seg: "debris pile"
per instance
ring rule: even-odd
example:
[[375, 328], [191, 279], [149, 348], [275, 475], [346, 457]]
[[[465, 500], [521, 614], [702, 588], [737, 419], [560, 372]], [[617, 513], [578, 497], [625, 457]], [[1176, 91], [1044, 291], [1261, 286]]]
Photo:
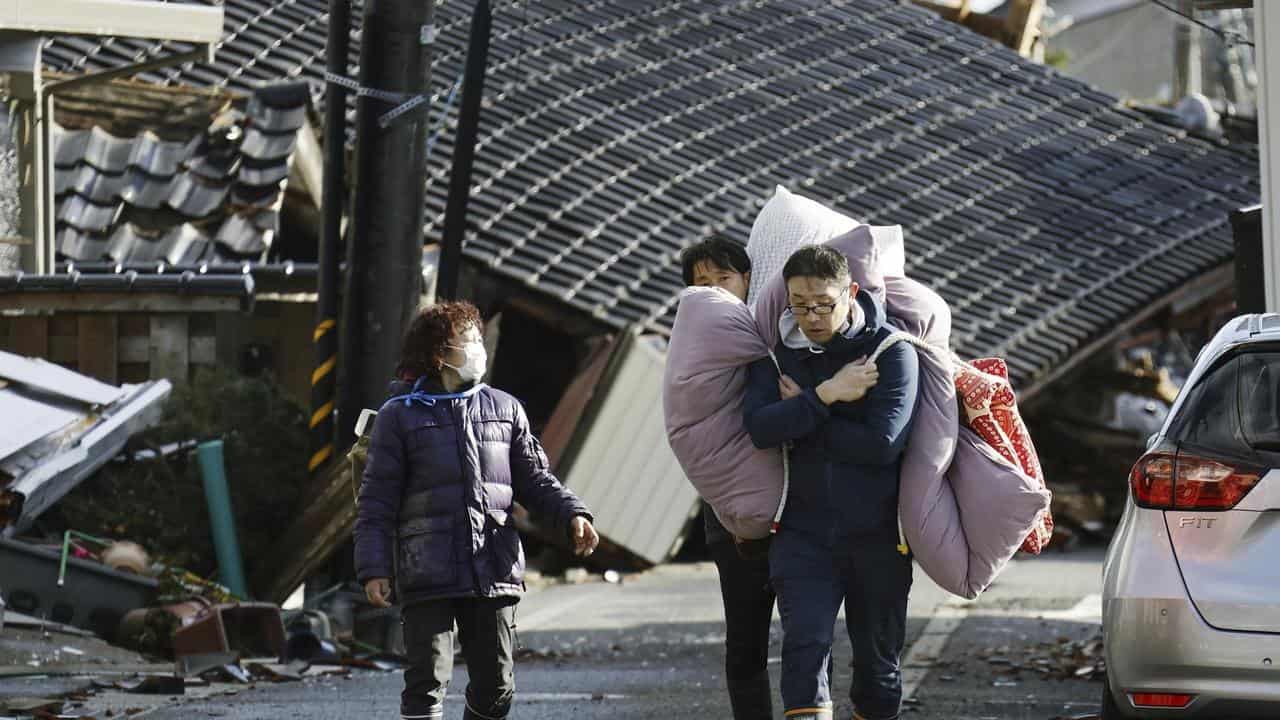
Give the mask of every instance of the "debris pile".
[[988, 665], [993, 676], [992, 684], [997, 687], [1014, 686], [1026, 676], [1050, 680], [1065, 681], [1069, 680], [1100, 681], [1107, 675], [1102, 636], [1098, 634], [1084, 640], [1075, 640], [1064, 636], [1052, 641], [1018, 647], [1004, 646], [996, 648], [985, 648], [977, 653], [977, 657]]
[[[121, 453], [59, 502], [45, 522], [55, 530], [73, 529], [108, 538], [146, 539], [148, 550], [168, 563], [208, 577], [221, 569], [224, 584], [232, 585], [220, 566], [214, 538], [217, 521], [211, 517], [205, 475], [199, 460], [199, 445], [221, 439], [226, 473], [226, 486], [234, 516], [231, 520], [243, 553], [244, 574], [251, 579], [269, 574], [281, 554], [281, 533], [303, 509], [308, 457], [305, 413], [270, 379], [241, 377], [225, 370], [199, 371], [190, 383], [176, 387], [157, 424], [134, 435]], [[252, 587], [256, 593], [265, 593], [266, 588]]]
[[1160, 430], [1194, 361], [1190, 346], [1199, 339], [1178, 331], [1152, 330], [1131, 336], [1079, 372], [1070, 382], [1059, 382], [1047, 389], [1028, 410], [1028, 422], [1039, 451], [1054, 498], [1052, 512], [1056, 522], [1054, 542], [1049, 546], [1068, 551], [1082, 541], [1106, 542], [1119, 519], [1128, 490], [1127, 478], [1133, 465], [1145, 451], [1148, 438]]

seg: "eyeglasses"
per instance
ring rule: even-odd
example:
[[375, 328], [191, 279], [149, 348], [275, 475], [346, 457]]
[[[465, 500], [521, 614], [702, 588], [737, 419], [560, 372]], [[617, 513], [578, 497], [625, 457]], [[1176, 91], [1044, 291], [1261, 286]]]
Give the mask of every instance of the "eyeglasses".
[[840, 297], [835, 302], [811, 305], [793, 305], [789, 304], [785, 307], [798, 317], [802, 317], [811, 313], [821, 316], [829, 315], [833, 313], [845, 294], [842, 292]]

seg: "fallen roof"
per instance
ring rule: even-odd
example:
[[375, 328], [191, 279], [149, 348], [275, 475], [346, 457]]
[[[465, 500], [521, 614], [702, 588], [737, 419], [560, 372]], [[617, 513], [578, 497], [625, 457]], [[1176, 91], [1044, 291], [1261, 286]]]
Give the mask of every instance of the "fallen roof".
[[6, 535], [23, 530], [36, 517], [122, 450], [129, 437], [160, 419], [160, 402], [167, 397], [172, 387], [166, 380], [114, 387], [46, 361], [0, 352], [0, 487], [1, 527]]
[[[876, 0], [764, 3], [741, 0], [647, 0], [635, 2], [505, 3], [497, 6], [465, 254], [488, 271], [516, 280], [617, 327], [633, 323], [666, 333], [682, 286], [676, 260], [681, 248], [716, 228], [744, 240], [759, 208], [778, 182], [876, 224], [902, 224], [907, 231], [909, 273], [946, 296], [955, 313], [953, 344], [963, 356], [1004, 355], [1018, 386], [1031, 384], [1185, 283], [1228, 261], [1233, 250], [1226, 212], [1258, 200], [1257, 149], [1222, 146], [1123, 108], [1111, 97], [919, 8]], [[323, 0], [227, 1], [227, 33], [214, 65], [155, 71], [152, 80], [241, 88], [285, 78], [307, 78], [321, 92], [326, 11]], [[436, 97], [443, 97], [463, 66], [470, 4], [447, 3], [436, 10], [440, 41], [432, 72]], [[59, 39], [46, 49], [46, 62], [57, 69], [106, 67], [114, 54], [159, 52], [140, 42], [70, 44]], [[447, 194], [451, 133], [446, 131], [430, 160], [425, 231], [428, 240], [439, 240]]]
[[54, 363], [38, 358], [31, 358], [0, 352], [0, 378], [49, 394], [91, 405], [106, 405], [116, 400], [124, 393], [122, 389], [74, 372]]

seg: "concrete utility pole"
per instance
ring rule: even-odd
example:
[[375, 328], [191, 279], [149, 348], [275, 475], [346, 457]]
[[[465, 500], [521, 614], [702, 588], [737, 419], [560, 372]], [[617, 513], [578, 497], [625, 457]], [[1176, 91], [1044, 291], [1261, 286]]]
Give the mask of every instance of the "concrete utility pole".
[[[353, 427], [362, 407], [379, 408], [395, 368], [403, 332], [421, 298], [427, 103], [422, 103], [388, 123], [389, 115], [401, 103], [428, 93], [431, 49], [435, 37], [433, 0], [365, 0], [363, 15], [359, 81], [362, 90], [357, 109], [356, 175], [342, 323], [342, 385], [338, 421], [338, 451], [353, 443]], [[400, 93], [397, 103], [369, 94]]]
[[1280, 66], [1280, 4], [1257, 1], [1254, 8], [1256, 59], [1259, 76], [1257, 90], [1259, 147], [1262, 200], [1263, 253], [1266, 287], [1266, 309], [1271, 312], [1280, 311], [1280, 250], [1277, 246], [1277, 230], [1280, 226], [1280, 205], [1274, 201], [1280, 177], [1280, 104]]

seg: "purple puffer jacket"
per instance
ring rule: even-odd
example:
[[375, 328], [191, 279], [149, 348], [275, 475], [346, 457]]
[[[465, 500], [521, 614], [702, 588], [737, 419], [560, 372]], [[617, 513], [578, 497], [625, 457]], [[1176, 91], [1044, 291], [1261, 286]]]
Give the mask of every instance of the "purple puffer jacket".
[[355, 531], [355, 566], [360, 583], [373, 578], [395, 578], [397, 601], [403, 604], [439, 598], [516, 596], [523, 591], [524, 553], [510, 514], [513, 502], [518, 502], [552, 526], [566, 532], [573, 516], [591, 517], [584, 504], [549, 472], [546, 454], [532, 432], [521, 404], [507, 393], [482, 385], [451, 396], [438, 386], [425, 386], [417, 392], [406, 383], [392, 383], [390, 399], [377, 414], [359, 494]]

